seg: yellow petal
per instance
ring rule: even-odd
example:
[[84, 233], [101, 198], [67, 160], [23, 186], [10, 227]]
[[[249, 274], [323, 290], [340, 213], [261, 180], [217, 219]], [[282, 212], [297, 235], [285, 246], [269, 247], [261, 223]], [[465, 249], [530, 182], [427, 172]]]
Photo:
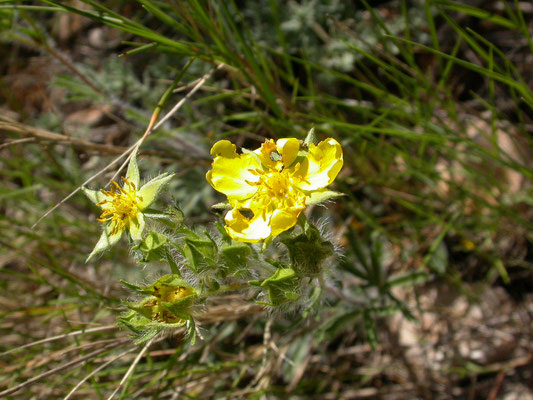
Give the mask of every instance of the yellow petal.
[[270, 223], [271, 231], [271, 236], [276, 236], [285, 231], [293, 227], [297, 222], [298, 217], [301, 212], [305, 207], [305, 205], [297, 208], [289, 208], [281, 210], [275, 210], [272, 215]]
[[284, 167], [287, 168], [294, 162], [298, 155], [299, 150], [300, 146], [298, 139], [294, 138], [283, 138], [276, 141], [277, 151], [281, 154]]
[[246, 182], [254, 183], [258, 181], [259, 177], [250, 171], [261, 167], [254, 156], [250, 154], [243, 154], [232, 157], [226, 157], [222, 155], [215, 158], [212, 165], [212, 170], [206, 174], [206, 179], [214, 189], [224, 194], [229, 198], [240, 199], [244, 199], [249, 197], [257, 191], [257, 187]]
[[135, 241], [139, 241], [142, 240], [142, 233], [144, 229], [145, 225], [145, 222], [143, 214], [139, 212], [133, 217], [129, 219], [128, 227], [131, 238]]
[[299, 170], [295, 172], [295, 176], [301, 179], [298, 185], [302, 190], [311, 191], [321, 189], [327, 186], [333, 182], [343, 165], [343, 154], [341, 145], [334, 139], [330, 138], [320, 142], [317, 146], [312, 143], [310, 144], [308, 154], [302, 162]]
[[236, 241], [253, 243], [258, 242], [269, 237], [271, 233], [271, 229], [267, 220], [263, 219], [263, 214], [259, 213], [255, 215], [250, 219], [244, 217], [238, 209], [232, 209], [225, 215], [226, 230], [231, 237]]
[[271, 153], [277, 151], [276, 145], [272, 139], [266, 139], [264, 143], [257, 149], [252, 152], [257, 155], [257, 156], [263, 166], [269, 168], [274, 168], [276, 164], [277, 160], [272, 159]]
[[220, 156], [227, 158], [234, 158], [238, 156], [236, 152], [236, 146], [227, 140], [220, 140], [213, 145], [210, 154], [215, 158]]

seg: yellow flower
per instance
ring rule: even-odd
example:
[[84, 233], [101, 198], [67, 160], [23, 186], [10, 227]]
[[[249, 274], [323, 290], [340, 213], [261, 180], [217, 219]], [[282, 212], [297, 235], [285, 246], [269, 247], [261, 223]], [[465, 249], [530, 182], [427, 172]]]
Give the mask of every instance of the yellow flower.
[[113, 180], [111, 190], [94, 191], [86, 188], [82, 188], [83, 193], [94, 203], [102, 209], [102, 213], [97, 220], [102, 223], [108, 223], [95, 247], [89, 256], [87, 262], [99, 253], [114, 245], [119, 239], [127, 228], [132, 239], [136, 241], [142, 240], [142, 234], [145, 224], [144, 211], [152, 204], [163, 185], [169, 181], [174, 174], [162, 174], [148, 182], [139, 189], [139, 172], [135, 153], [129, 163], [126, 177], [122, 177], [123, 187]]
[[244, 150], [242, 154], [237, 154], [235, 145], [226, 140], [218, 141], [212, 148], [211, 153], [214, 158], [212, 170], [208, 171], [206, 178], [213, 188], [227, 196], [231, 209], [225, 216], [226, 230], [233, 239], [244, 242], [257, 242], [278, 235], [294, 226], [300, 214], [307, 205], [319, 203], [339, 194], [324, 189], [333, 182], [343, 165], [342, 148], [336, 140], [329, 138], [316, 145], [311, 143], [308, 149], [302, 147], [296, 138], [284, 138], [276, 141], [267, 140], [255, 151]]

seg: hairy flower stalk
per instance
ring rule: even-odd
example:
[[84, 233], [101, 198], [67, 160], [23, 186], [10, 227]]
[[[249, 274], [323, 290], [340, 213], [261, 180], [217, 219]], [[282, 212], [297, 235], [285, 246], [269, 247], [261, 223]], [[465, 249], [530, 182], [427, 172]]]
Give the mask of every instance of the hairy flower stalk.
[[138, 189], [140, 180], [138, 167], [135, 153], [129, 163], [126, 177], [121, 178], [123, 185], [121, 186], [113, 180], [111, 190], [94, 191], [86, 188], [82, 188], [83, 192], [93, 203], [102, 208], [102, 212], [97, 221], [106, 224], [102, 235], [87, 260], [88, 261], [98, 254], [104, 251], [118, 242], [124, 231], [128, 231], [132, 239], [137, 242], [141, 240], [145, 224], [145, 216], [144, 212], [154, 201], [162, 187], [172, 178], [174, 174], [162, 174], [151, 180]]
[[309, 205], [323, 202], [340, 194], [324, 189], [333, 182], [343, 165], [343, 155], [341, 146], [335, 139], [329, 138], [315, 145], [302, 146], [296, 138], [284, 138], [276, 141], [266, 140], [259, 149], [252, 151], [243, 150], [243, 154], [237, 154], [235, 145], [226, 140], [216, 142], [210, 151], [214, 158], [212, 169], [207, 173], [206, 178], [213, 188], [226, 195], [231, 209], [225, 216], [226, 230], [234, 240], [245, 242], [256, 242], [272, 238], [293, 227], [296, 223], [301, 212]]

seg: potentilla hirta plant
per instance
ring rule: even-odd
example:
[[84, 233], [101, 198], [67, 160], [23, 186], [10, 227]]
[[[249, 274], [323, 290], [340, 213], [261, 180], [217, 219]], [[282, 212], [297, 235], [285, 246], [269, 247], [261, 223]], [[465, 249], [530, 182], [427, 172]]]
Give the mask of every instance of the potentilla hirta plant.
[[[206, 173], [207, 183], [226, 196], [227, 201], [214, 207], [227, 209], [223, 226], [217, 223], [214, 230], [205, 227], [189, 228], [183, 222], [183, 213], [175, 207], [169, 207], [163, 211], [151, 208], [156, 196], [174, 174], [162, 174], [139, 187], [139, 171], [135, 154], [131, 158], [125, 178], [121, 178], [122, 185], [114, 181], [112, 189], [96, 191], [83, 188], [84, 192], [103, 212], [97, 220], [104, 225], [104, 230], [88, 260], [115, 244], [126, 231], [129, 235], [133, 253], [141, 264], [166, 263], [171, 273], [161, 277], [148, 286], [122, 282], [138, 296], [136, 301], [123, 303], [130, 310], [119, 318], [119, 325], [131, 329], [139, 344], [163, 332], [185, 329], [191, 339], [195, 338], [195, 315], [203, 309], [207, 298], [231, 291], [245, 292], [247, 298], [272, 310], [305, 310], [307, 315], [321, 294], [330, 262], [335, 254], [334, 246], [304, 215], [306, 207], [328, 201], [341, 195], [328, 189], [343, 166], [342, 146], [333, 137], [317, 142], [312, 129], [304, 142], [294, 138], [268, 139], [256, 150], [242, 149], [239, 154], [236, 146], [226, 139], [213, 144], [210, 154], [214, 157], [211, 170]], [[153, 220], [150, 231], [144, 228], [147, 217]], [[279, 254], [280, 248], [287, 253], [286, 258]]]

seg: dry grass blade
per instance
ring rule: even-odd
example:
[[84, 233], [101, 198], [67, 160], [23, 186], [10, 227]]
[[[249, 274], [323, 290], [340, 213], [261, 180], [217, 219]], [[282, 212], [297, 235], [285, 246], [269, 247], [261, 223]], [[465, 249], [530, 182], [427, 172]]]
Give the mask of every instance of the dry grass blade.
[[12, 349], [2, 353], [0, 353], [0, 357], [12, 353], [34, 346], [58, 340], [69, 337], [80, 335], [86, 333], [92, 333], [97, 332], [114, 329], [118, 329], [116, 325], [110, 325], [106, 326], [81, 330], [76, 331], [68, 333], [47, 338], [23, 345], [19, 347]]
[[[31, 136], [31, 138], [21, 139], [26, 141], [36, 139], [44, 141], [48, 141], [58, 143], [67, 144], [77, 148], [81, 148], [85, 150], [94, 150], [102, 153], [117, 154], [122, 154], [126, 148], [99, 144], [85, 140], [60, 134], [43, 129], [30, 126], [13, 121], [5, 120], [0, 122], [0, 130], [16, 133], [25, 136]], [[2, 146], [14, 144], [14, 142], [3, 144]]]
[[155, 339], [150, 339], [152, 340], [148, 341], [141, 351], [135, 359], [126, 373], [113, 393], [109, 396], [107, 400], [111, 400], [126, 381], [133, 372], [136, 366], [154, 340]]
[[76, 391], [84, 383], [89, 379], [111, 364], [124, 356], [129, 353], [135, 350], [136, 349], [135, 347], [127, 350], [114, 357], [103, 364], [94, 370], [89, 374], [82, 379], [64, 398], [64, 400], [68, 400]]
[[108, 350], [119, 346], [130, 341], [129, 340], [122, 340], [117, 343], [115, 343], [108, 345], [103, 348], [90, 353], [85, 356], [76, 359], [66, 363], [51, 370], [47, 371], [24, 382], [12, 388], [0, 392], [0, 397], [6, 396], [16, 392], [23, 388], [35, 383], [44, 378], [90, 359]]
[[0, 145], [0, 149], [1, 149], [14, 145], [23, 143], [34, 142], [35, 140], [35, 138], [23, 138], [21, 139], [20, 139], [9, 141]]

